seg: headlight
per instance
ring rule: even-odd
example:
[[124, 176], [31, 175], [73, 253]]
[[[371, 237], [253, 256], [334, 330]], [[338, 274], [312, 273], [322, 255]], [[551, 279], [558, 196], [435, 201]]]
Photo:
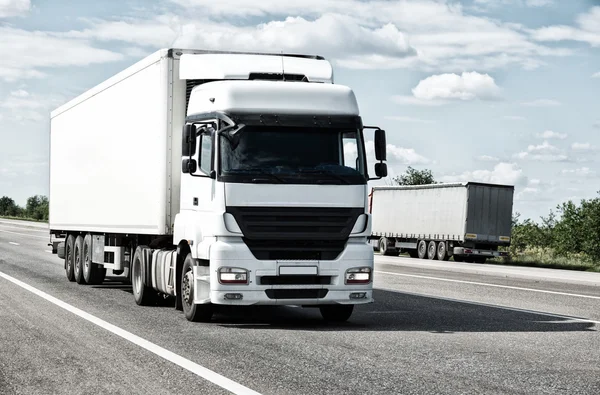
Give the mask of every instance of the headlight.
[[248, 284], [248, 271], [244, 269], [238, 268], [227, 267], [223, 267], [219, 269], [218, 274], [219, 282], [222, 284]]
[[372, 270], [370, 267], [360, 267], [358, 268], [354, 268], [346, 270], [345, 279], [345, 284], [367, 284], [371, 282], [371, 278]]

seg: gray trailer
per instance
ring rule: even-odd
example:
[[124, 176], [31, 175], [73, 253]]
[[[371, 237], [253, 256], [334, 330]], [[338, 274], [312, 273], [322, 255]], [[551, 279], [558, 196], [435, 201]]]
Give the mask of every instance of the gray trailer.
[[401, 252], [407, 252], [412, 258], [448, 260], [451, 256], [456, 261], [483, 263], [490, 257], [508, 256], [500, 247], [509, 247], [511, 239], [514, 186], [467, 182], [465, 183], [438, 184], [411, 186], [391, 186], [373, 187], [370, 196], [370, 210], [372, 217], [372, 233], [370, 239], [374, 248], [384, 255], [398, 256]]

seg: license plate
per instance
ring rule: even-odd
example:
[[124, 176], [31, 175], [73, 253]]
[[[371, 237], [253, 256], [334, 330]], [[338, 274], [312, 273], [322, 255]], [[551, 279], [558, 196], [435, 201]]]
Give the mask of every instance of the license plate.
[[282, 275], [317, 275], [318, 271], [317, 266], [281, 266], [279, 269], [279, 274]]

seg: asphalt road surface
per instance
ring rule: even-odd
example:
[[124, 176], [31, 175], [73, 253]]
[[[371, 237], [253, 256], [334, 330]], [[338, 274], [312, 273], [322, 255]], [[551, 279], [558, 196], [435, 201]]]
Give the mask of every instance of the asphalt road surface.
[[102, 286], [81, 286], [66, 280], [61, 260], [49, 252], [47, 231], [41, 227], [0, 220], [0, 394], [222, 394], [467, 394], [600, 394], [600, 275], [547, 270], [420, 261], [404, 258], [376, 257], [375, 304], [359, 307], [348, 323], [340, 325], [325, 324], [316, 310], [286, 307], [220, 310], [211, 323], [191, 323], [169, 304], [142, 308], [134, 303], [131, 287], [120, 284], [118, 276], [110, 276]]

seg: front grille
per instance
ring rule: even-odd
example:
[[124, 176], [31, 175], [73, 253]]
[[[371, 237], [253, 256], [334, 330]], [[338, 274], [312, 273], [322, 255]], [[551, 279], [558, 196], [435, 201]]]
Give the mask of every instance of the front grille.
[[300, 275], [282, 275], [278, 276], [264, 276], [260, 277], [260, 284], [263, 285], [320, 285], [331, 284], [331, 276], [322, 276]]
[[272, 289], [264, 291], [269, 299], [318, 299], [323, 298], [327, 295], [328, 291], [327, 289]]
[[244, 241], [257, 259], [266, 260], [282, 260], [286, 259], [309, 260], [334, 260], [343, 250], [356, 221], [363, 212], [363, 208], [310, 208], [302, 207], [298, 208], [276, 207], [228, 207], [226, 211], [234, 216], [244, 235]]

